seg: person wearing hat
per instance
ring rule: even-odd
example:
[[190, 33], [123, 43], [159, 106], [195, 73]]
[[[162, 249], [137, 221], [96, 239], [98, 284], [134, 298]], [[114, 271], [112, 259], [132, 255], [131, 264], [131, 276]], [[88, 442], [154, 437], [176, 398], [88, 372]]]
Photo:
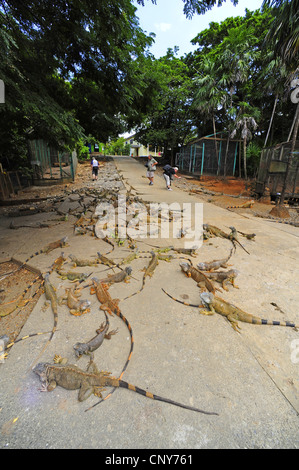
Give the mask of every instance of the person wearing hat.
[[167, 191], [168, 190], [172, 190], [170, 186], [171, 186], [171, 182], [173, 179], [173, 177], [178, 178], [180, 179], [181, 177], [177, 175], [178, 167], [172, 167], [172, 166], [168, 164], [163, 167], [163, 175], [166, 182]]
[[151, 155], [148, 156], [148, 161], [146, 165], [147, 169], [147, 171], [146, 175], [150, 182], [149, 185], [153, 185], [154, 175], [155, 170], [156, 172], [156, 166], [158, 163]]

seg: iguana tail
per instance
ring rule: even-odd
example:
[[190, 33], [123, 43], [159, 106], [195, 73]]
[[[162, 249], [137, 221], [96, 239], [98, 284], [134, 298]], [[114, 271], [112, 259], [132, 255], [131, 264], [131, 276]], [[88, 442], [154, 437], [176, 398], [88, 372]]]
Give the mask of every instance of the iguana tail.
[[148, 398], [159, 401], [167, 403], [186, 409], [209, 415], [218, 415], [218, 413], [205, 411], [201, 409], [194, 407], [189, 406], [160, 396], [153, 394], [138, 387], [126, 382], [122, 380], [117, 380], [118, 384], [118, 385], [114, 384], [115, 386], [125, 388], [131, 390]]
[[203, 305], [201, 304], [197, 305], [188, 303], [180, 300], [172, 296], [168, 293], [162, 288], [162, 291], [172, 299], [175, 300], [175, 301], [187, 306], [198, 308], [203, 307]]
[[[249, 323], [260, 325], [278, 326], [291, 327], [295, 328], [299, 328], [299, 325], [294, 324], [293, 322], [287, 321], [282, 321], [268, 320], [264, 319], [254, 316], [249, 316], [251, 317], [247, 320], [243, 320]], [[241, 319], [240, 317], [240, 321], [242, 321], [242, 317]]]
[[[134, 343], [133, 332], [130, 324], [126, 318], [120, 311], [117, 307], [113, 313], [120, 317], [122, 320], [126, 325], [129, 331], [131, 339], [131, 345], [128, 357], [126, 362], [118, 379], [119, 380], [121, 379], [131, 359], [133, 351], [134, 345]], [[116, 388], [114, 388], [106, 397], [93, 405], [84, 411], [87, 411], [91, 409], [106, 400], [111, 397], [111, 395], [115, 392]]]

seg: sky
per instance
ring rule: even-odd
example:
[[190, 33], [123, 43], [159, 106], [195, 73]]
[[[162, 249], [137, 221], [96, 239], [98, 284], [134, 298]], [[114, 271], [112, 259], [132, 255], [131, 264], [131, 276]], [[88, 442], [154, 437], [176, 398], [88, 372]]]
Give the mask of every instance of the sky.
[[157, 0], [156, 5], [150, 0], [145, 0], [143, 7], [134, 2], [137, 9], [136, 15], [139, 19], [139, 25], [148, 35], [151, 31], [156, 34], [155, 43], [150, 49], [150, 52], [157, 58], [164, 56], [169, 48], [179, 47], [178, 57], [180, 57], [197, 49], [197, 46], [193, 46], [190, 41], [200, 32], [209, 27], [209, 22], [219, 22], [223, 21], [228, 17], [245, 15], [245, 8], [254, 11], [261, 7], [263, 0], [239, 0], [238, 5], [234, 7], [230, 0], [226, 0], [220, 8], [216, 6], [203, 15], [194, 14], [191, 20], [187, 19], [183, 13], [184, 4], [183, 0]]

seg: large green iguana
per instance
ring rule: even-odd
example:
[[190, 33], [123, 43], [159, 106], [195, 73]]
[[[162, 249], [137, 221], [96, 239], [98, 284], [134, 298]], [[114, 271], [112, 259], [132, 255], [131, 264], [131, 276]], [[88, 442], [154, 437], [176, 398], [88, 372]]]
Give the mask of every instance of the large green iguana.
[[[299, 326], [289, 321], [284, 322], [267, 320], [247, 313], [234, 305], [227, 302], [220, 298], [215, 296], [210, 292], [204, 292], [200, 293], [201, 304], [197, 305], [184, 302], [172, 296], [162, 288], [162, 291], [172, 299], [184, 305], [199, 308], [200, 313], [204, 315], [212, 315], [215, 313], [225, 316], [231, 324], [234, 330], [237, 331], [241, 329], [238, 325], [238, 321], [260, 325], [269, 325], [299, 328]], [[209, 310], [205, 310], [204, 308], [209, 308]]]
[[79, 389], [78, 399], [80, 402], [86, 399], [92, 394], [102, 397], [101, 392], [103, 388], [108, 386], [125, 388], [131, 390], [148, 398], [164, 402], [193, 411], [210, 415], [219, 415], [214, 412], [209, 412], [193, 407], [165, 398], [159, 396], [111, 376], [109, 372], [105, 371], [98, 371], [94, 362], [90, 361], [86, 373], [75, 365], [54, 364], [44, 363], [39, 363], [33, 370], [39, 377], [42, 383], [42, 391], [53, 391], [57, 385], [69, 390], [75, 390]]

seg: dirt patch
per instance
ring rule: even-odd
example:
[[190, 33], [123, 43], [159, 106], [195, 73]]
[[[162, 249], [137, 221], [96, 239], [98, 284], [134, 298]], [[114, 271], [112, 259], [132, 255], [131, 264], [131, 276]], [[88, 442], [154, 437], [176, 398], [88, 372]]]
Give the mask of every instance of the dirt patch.
[[204, 176], [200, 178], [200, 180], [187, 177], [186, 178], [189, 182], [203, 188], [219, 193], [226, 195], [246, 196], [251, 197], [251, 191], [252, 183], [244, 180], [232, 177], [222, 178], [216, 178], [212, 176]]
[[[7, 335], [10, 342], [14, 341], [19, 334], [39, 298], [41, 294], [41, 279], [37, 274], [30, 271], [25, 268], [20, 269], [20, 265], [11, 261], [0, 263], [0, 278], [1, 282], [0, 297], [0, 336]], [[28, 287], [28, 290], [24, 296], [24, 292]]]
[[286, 207], [278, 205], [279, 206], [272, 207], [274, 208], [270, 211], [270, 215], [272, 215], [272, 216], [286, 219], [290, 218], [290, 215], [288, 210]]

